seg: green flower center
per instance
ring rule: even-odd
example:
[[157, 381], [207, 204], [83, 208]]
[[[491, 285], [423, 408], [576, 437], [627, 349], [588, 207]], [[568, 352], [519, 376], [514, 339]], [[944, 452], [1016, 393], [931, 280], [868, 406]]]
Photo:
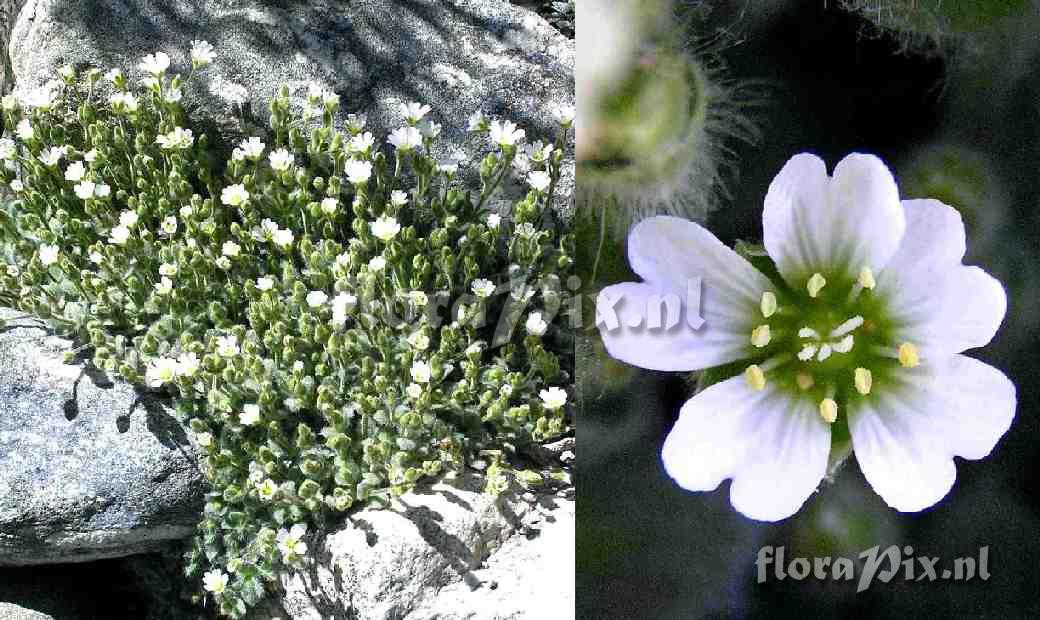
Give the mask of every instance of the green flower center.
[[855, 280], [842, 273], [815, 273], [803, 279], [799, 288], [782, 285], [762, 292], [759, 310], [761, 321], [749, 334], [750, 342], [759, 353], [745, 372], [745, 378], [753, 389], [762, 390], [768, 383], [818, 402], [821, 417], [829, 423], [836, 422], [840, 403], [847, 405], [851, 399], [867, 398], [879, 388], [892, 381], [894, 373], [919, 365], [918, 351], [914, 343], [897, 341], [897, 325], [892, 321], [883, 297], [875, 292], [875, 281], [871, 270], [865, 266]]

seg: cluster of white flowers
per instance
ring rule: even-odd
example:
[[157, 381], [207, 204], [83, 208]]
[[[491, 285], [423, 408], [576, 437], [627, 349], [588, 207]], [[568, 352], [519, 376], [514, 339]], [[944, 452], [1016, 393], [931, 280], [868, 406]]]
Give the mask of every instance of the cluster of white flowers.
[[169, 150], [182, 150], [190, 148], [194, 143], [194, 138], [192, 130], [178, 127], [164, 135], [157, 136], [155, 141], [161, 148]]

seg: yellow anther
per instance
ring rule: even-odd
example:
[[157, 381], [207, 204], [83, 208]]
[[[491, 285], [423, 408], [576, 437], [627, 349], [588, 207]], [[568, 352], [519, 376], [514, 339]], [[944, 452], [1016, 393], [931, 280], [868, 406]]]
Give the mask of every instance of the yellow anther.
[[859, 273], [858, 282], [865, 289], [872, 289], [877, 285], [872, 270], [868, 267], [864, 266]]
[[765, 388], [766, 380], [763, 370], [757, 365], [750, 365], [745, 371], [745, 377], [748, 384], [753, 390], [759, 391]]
[[808, 390], [814, 386], [815, 382], [811, 374], [805, 373], [798, 373], [796, 376], [796, 382], [799, 388], [804, 391]]
[[755, 346], [759, 348], [767, 346], [771, 339], [770, 325], [765, 324], [757, 327], [752, 331], [751, 338], [751, 343]]
[[819, 273], [814, 273], [807, 282], [807, 289], [811, 298], [816, 298], [821, 290], [823, 289], [826, 284], [826, 279]]
[[769, 291], [767, 291], [762, 294], [760, 306], [762, 314], [766, 318], [771, 317], [776, 311], [778, 306], [777, 299], [774, 293]]
[[859, 367], [854, 370], [854, 382], [856, 390], [863, 395], [867, 395], [870, 393], [872, 386], [872, 372], [868, 369]]
[[838, 406], [835, 400], [831, 398], [825, 398], [820, 402], [819, 409], [820, 416], [828, 423], [831, 424], [835, 422], [837, 418]]
[[918, 366], [920, 362], [918, 350], [916, 346], [909, 342], [904, 342], [899, 346], [898, 353], [898, 358], [901, 365], [907, 368], [912, 368]]

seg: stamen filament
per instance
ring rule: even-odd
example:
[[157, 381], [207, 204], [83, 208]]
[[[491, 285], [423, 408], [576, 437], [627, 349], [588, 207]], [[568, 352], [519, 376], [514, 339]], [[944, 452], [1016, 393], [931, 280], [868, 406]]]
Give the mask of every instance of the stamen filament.
[[814, 338], [819, 339], [819, 334], [814, 329], [807, 327], [802, 327], [798, 332], [798, 336], [802, 338]]
[[818, 347], [813, 344], [805, 344], [796, 356], [802, 361], [809, 361], [817, 353]]
[[857, 315], [842, 323], [830, 332], [830, 337], [834, 338], [838, 338], [850, 333], [859, 327], [864, 323], [864, 317]]
[[819, 351], [817, 355], [817, 361], [823, 362], [830, 357], [833, 351], [832, 346], [829, 344], [825, 343], [819, 347]]
[[854, 336], [850, 334], [839, 341], [831, 344], [834, 351], [842, 354], [850, 352], [854, 345]]

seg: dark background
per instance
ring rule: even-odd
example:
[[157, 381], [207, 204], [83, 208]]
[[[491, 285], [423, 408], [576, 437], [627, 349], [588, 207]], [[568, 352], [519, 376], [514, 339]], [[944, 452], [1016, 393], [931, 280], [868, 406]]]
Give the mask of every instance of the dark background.
[[[764, 134], [756, 145], [738, 145], [732, 195], [708, 218], [707, 226], [728, 244], [740, 239], [760, 241], [762, 201], [769, 183], [791, 154], [812, 150], [832, 166], [851, 150], [876, 153], [892, 167], [904, 198], [935, 196], [960, 208], [968, 226], [968, 263], [980, 265], [1004, 283], [1010, 296], [1007, 318], [992, 345], [970, 353], [1004, 371], [1017, 386], [1019, 403], [1015, 421], [989, 457], [980, 461], [957, 459], [958, 479], [949, 495], [932, 508], [913, 515], [894, 512], [871, 490], [853, 460], [793, 517], [776, 525], [753, 522], [730, 508], [728, 482], [712, 493], [689, 493], [674, 485], [660, 466], [660, 447], [692, 389], [689, 377], [605, 365], [598, 386], [587, 392], [578, 425], [582, 452], [578, 466], [577, 617], [582, 619], [645, 618], [903, 618], [923, 613], [948, 618], [1040, 618], [1040, 496], [1036, 492], [1040, 463], [1035, 382], [1039, 295], [1037, 278], [1040, 135], [1040, 17], [1036, 6], [1021, 3], [1012, 18], [964, 24], [937, 45], [881, 31], [863, 17], [843, 10], [833, 2], [718, 3], [704, 29], [725, 28], [729, 42], [719, 51], [730, 78], [759, 82], [765, 95], [757, 117]], [[874, 545], [912, 545], [915, 555], [941, 557], [940, 568], [989, 546], [990, 580], [876, 583], [857, 595], [855, 583], [812, 580], [756, 583], [755, 557], [762, 545], [784, 546], [787, 557], [844, 556], [853, 558]], [[952, 181], [931, 181], [922, 169], [952, 175]]]

